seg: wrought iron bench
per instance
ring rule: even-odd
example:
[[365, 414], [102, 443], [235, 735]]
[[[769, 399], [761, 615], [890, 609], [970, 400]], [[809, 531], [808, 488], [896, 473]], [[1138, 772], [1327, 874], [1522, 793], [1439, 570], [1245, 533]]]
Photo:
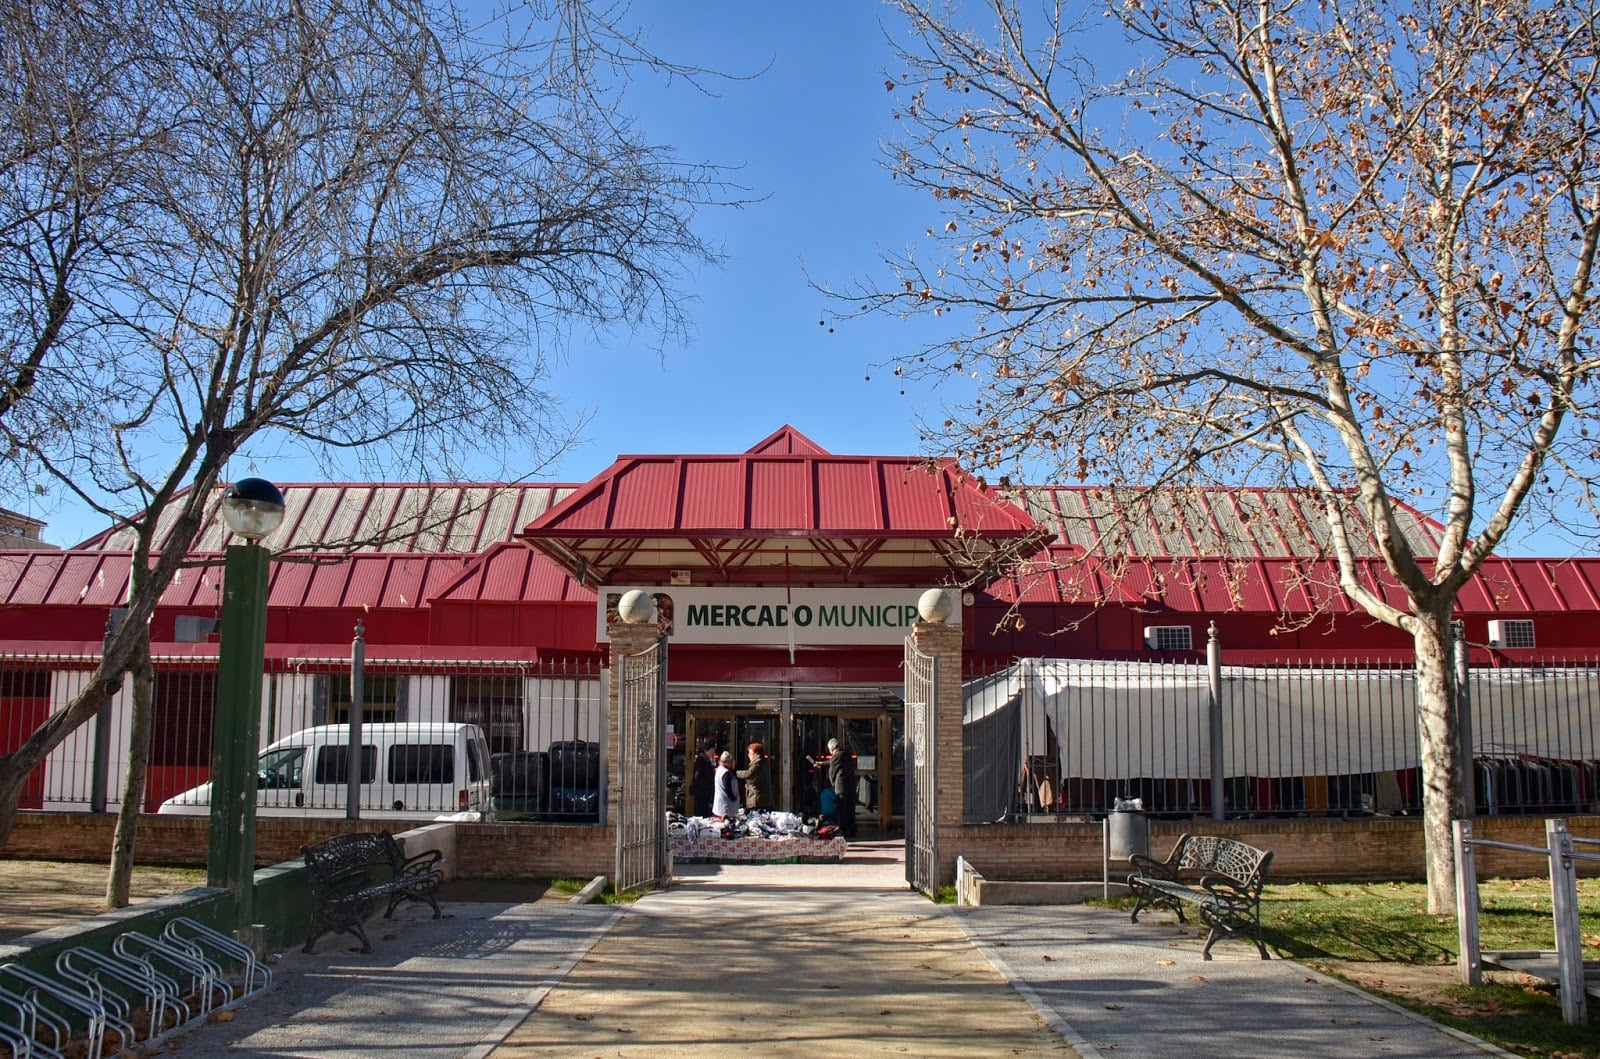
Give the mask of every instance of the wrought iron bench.
[[429, 850], [408, 858], [400, 845], [388, 832], [344, 833], [301, 848], [309, 874], [312, 901], [310, 931], [302, 951], [311, 954], [319, 937], [330, 932], [351, 933], [362, 942], [361, 953], [372, 952], [362, 924], [385, 902], [384, 916], [389, 919], [401, 901], [421, 901], [432, 906], [434, 919], [442, 914], [435, 895], [444, 877], [437, 866], [443, 855], [439, 850]]
[[1273, 854], [1227, 837], [1183, 834], [1164, 862], [1137, 854], [1129, 858], [1135, 870], [1128, 877], [1128, 886], [1137, 899], [1130, 919], [1134, 923], [1142, 910], [1161, 907], [1175, 912], [1180, 922], [1185, 922], [1184, 903], [1195, 904], [1203, 921], [1211, 928], [1202, 957], [1210, 961], [1212, 944], [1221, 936], [1249, 932], [1263, 960], [1270, 958], [1261, 939], [1260, 900]]

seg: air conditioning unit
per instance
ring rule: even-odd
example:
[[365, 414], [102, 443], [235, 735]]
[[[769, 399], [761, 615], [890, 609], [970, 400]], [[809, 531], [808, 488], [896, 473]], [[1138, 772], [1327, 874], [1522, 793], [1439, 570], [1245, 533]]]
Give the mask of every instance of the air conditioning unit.
[[1147, 649], [1162, 651], [1188, 651], [1193, 649], [1192, 629], [1188, 625], [1170, 625], [1168, 626], [1148, 626], [1143, 629], [1144, 641]]
[[1530, 619], [1503, 619], [1488, 621], [1489, 646], [1495, 648], [1535, 648], [1534, 623]]

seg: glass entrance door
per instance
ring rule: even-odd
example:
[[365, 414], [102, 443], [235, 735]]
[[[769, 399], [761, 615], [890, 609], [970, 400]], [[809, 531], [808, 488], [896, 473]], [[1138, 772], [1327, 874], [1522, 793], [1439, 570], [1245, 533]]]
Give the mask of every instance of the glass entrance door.
[[857, 771], [856, 814], [858, 827], [886, 831], [904, 824], [903, 714], [887, 707], [808, 709], [796, 706], [793, 721], [795, 812], [812, 816], [820, 811], [820, 791], [827, 785], [825, 766], [812, 765], [812, 760], [825, 756], [829, 739], [838, 738], [846, 750], [855, 755]]
[[[685, 734], [685, 753], [691, 759], [705, 745], [732, 752], [736, 769], [745, 769], [748, 763], [747, 747], [752, 743], [761, 743], [774, 764], [773, 778], [780, 779], [788, 750], [777, 711], [760, 711], [732, 708], [699, 708], [691, 706], [683, 709], [682, 729]], [[692, 812], [693, 806], [685, 803], [683, 812]], [[788, 808], [779, 797], [779, 808]]]

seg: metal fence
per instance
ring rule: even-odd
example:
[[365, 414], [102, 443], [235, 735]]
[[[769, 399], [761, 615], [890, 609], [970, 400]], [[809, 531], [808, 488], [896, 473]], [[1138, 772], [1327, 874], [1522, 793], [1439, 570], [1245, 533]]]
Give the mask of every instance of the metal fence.
[[[475, 662], [366, 662], [360, 678], [364, 781], [376, 791], [390, 779], [417, 780], [420, 769], [436, 779], [450, 773], [451, 796], [436, 805], [415, 785], [379, 809], [407, 799], [406, 811], [443, 813], [460, 809], [458, 773], [448, 761], [422, 766], [428, 751], [380, 753], [377, 743], [390, 743], [397, 724], [477, 724], [487, 737], [488, 761], [463, 760], [462, 770], [473, 785], [486, 780], [497, 819], [597, 823], [601, 815], [605, 712], [600, 669], [592, 662], [510, 665]], [[152, 692], [152, 736], [142, 808], [146, 811], [193, 812], [209, 803], [202, 788], [210, 776], [217, 669], [215, 660], [157, 659]], [[121, 804], [127, 770], [132, 693], [130, 681], [95, 720], [72, 733], [27, 779], [21, 803], [24, 809], [99, 811]], [[350, 659], [304, 659], [263, 675], [261, 742], [264, 753], [274, 744], [308, 744], [307, 729], [348, 724], [351, 714], [352, 672]], [[95, 659], [84, 657], [0, 657], [0, 754], [13, 750], [51, 714], [68, 705], [89, 680]], [[276, 814], [347, 815], [343, 765], [318, 766], [308, 760], [301, 769], [272, 769], [274, 787], [263, 786], [259, 806]], [[390, 776], [389, 757], [409, 776]]]
[[[1420, 776], [1414, 675], [1409, 668], [1348, 665], [1209, 666], [1205, 663], [1148, 663], [1033, 659], [965, 681], [966, 817], [974, 822], [1043, 814], [1098, 816], [1118, 799], [1138, 798], [1151, 816], [1210, 815], [1219, 794], [1226, 817], [1412, 815], [1420, 812]], [[1465, 686], [1472, 749], [1471, 794], [1477, 815], [1600, 813], [1600, 666], [1471, 668]]]

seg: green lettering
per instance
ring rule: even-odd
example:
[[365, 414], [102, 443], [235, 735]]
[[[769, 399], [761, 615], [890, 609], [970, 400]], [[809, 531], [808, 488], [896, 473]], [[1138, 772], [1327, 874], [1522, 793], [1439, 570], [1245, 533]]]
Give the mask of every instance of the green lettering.
[[714, 618], [714, 611], [705, 604], [688, 606], [686, 625], [691, 626], [700, 625], [700, 626], [717, 624]]

